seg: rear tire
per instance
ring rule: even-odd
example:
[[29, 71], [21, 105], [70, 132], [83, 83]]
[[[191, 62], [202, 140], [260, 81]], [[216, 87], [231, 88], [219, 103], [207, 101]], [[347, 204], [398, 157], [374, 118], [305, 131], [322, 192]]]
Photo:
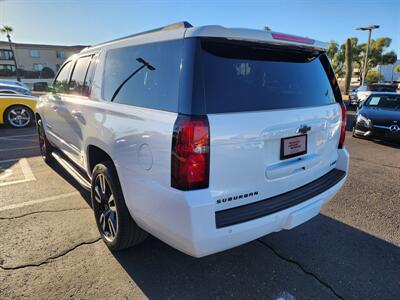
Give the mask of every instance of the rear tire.
[[47, 164], [51, 164], [54, 160], [52, 153], [54, 149], [47, 139], [44, 128], [44, 126], [42, 121], [39, 117], [37, 120], [37, 130], [38, 134], [40, 151], [41, 151], [41, 155], [43, 159]]
[[107, 161], [97, 164], [94, 168], [92, 174], [91, 193], [92, 205], [97, 225], [100, 233], [103, 240], [110, 250], [115, 251], [119, 251], [131, 247], [140, 243], [147, 238], [148, 233], [139, 227], [132, 218], [126, 206], [125, 201], [114, 165], [111, 161]]

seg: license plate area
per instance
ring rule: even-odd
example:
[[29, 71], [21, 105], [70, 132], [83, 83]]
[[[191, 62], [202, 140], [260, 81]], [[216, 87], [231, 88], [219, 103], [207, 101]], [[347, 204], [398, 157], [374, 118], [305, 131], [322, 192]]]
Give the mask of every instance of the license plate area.
[[281, 144], [280, 159], [282, 160], [291, 158], [302, 155], [307, 153], [307, 133], [306, 134], [296, 136], [284, 138], [281, 139]]

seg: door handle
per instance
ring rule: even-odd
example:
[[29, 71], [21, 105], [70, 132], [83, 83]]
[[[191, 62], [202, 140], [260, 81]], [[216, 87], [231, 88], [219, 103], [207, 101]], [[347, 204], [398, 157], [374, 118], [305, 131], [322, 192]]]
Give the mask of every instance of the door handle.
[[73, 110], [72, 109], [71, 114], [73, 117], [74, 118], [78, 120], [82, 123], [85, 124], [85, 119], [80, 111]]
[[71, 113], [71, 114], [74, 118], [78, 118], [82, 117], [82, 115], [80, 111], [76, 111], [74, 109]]

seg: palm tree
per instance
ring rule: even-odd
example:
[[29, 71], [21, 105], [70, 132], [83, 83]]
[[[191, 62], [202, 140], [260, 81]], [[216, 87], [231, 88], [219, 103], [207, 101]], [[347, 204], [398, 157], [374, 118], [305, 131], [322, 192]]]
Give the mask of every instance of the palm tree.
[[16, 72], [17, 80], [20, 81], [21, 81], [17, 65], [15, 54], [12, 47], [11, 35], [9, 34], [13, 32], [13, 28], [11, 26], [7, 26], [5, 25], [1, 28], [0, 29], [0, 33], [5, 34], [8, 40], [10, 49], [12, 54], [12, 56], [14, 63]]

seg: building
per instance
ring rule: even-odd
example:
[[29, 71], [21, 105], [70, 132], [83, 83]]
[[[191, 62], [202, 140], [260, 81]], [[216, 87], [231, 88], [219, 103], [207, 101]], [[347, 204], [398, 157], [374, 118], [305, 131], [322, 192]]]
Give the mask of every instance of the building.
[[[22, 81], [30, 84], [37, 81], [51, 81], [57, 71], [66, 59], [70, 56], [81, 51], [81, 50], [87, 46], [78, 45], [74, 46], [52, 45], [13, 43], [13, 48], [17, 62], [19, 71]], [[0, 78], [7, 79], [16, 79], [16, 73], [12, 53], [9, 47], [9, 43], [5, 41], [0, 41]]]
[[394, 64], [390, 65], [378, 65], [376, 68], [377, 71], [380, 72], [381, 80], [384, 81], [391, 81], [395, 80], [400, 81], [400, 72], [395, 72], [395, 68], [400, 65], [400, 60], [397, 60]]

